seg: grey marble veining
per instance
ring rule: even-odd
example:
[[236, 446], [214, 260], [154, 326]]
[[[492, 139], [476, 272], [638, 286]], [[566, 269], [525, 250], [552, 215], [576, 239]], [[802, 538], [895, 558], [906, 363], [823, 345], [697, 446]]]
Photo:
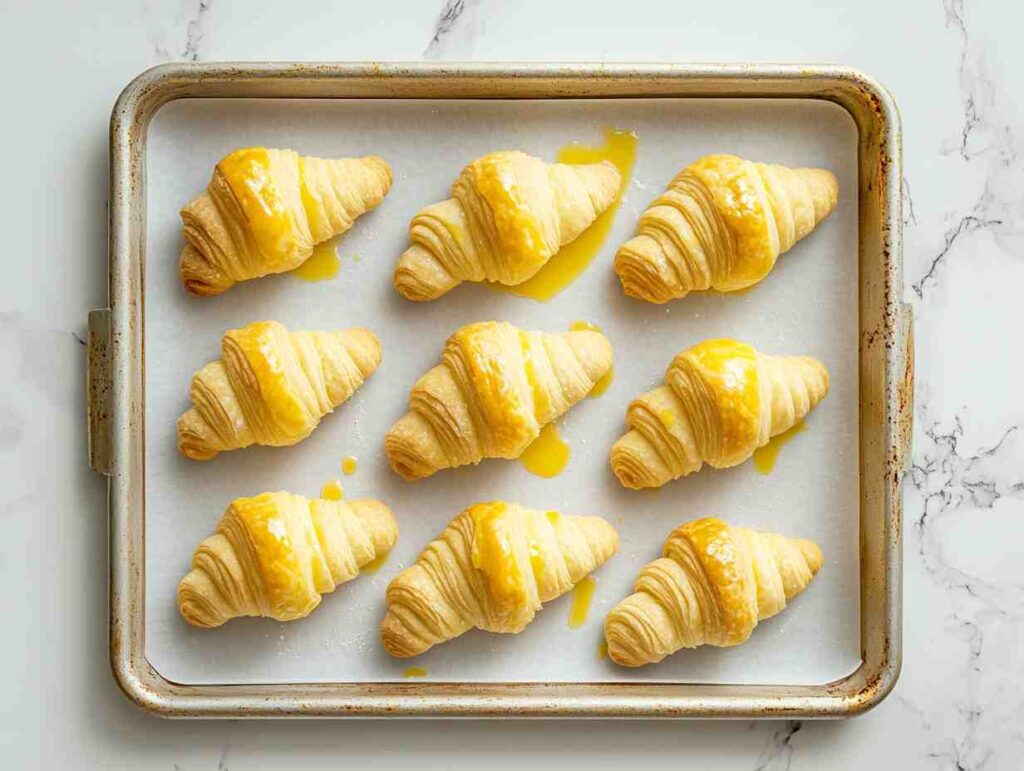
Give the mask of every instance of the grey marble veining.
[[[4, 253], [5, 279], [0, 285], [0, 337], [9, 356], [0, 372], [0, 502], [11, 545], [0, 561], [5, 586], [27, 587], [7, 598], [2, 741], [15, 767], [242, 769], [386, 765], [519, 767], [551, 760], [578, 768], [793, 768], [1020, 769], [1024, 761], [1024, 405], [1019, 396], [1024, 373], [1017, 336], [1024, 322], [1024, 164], [1020, 156], [1024, 119], [1016, 74], [1024, 69], [1019, 3], [923, 0], [899, 4], [870, 0], [842, 9], [813, 2], [690, 4], [637, 0], [628, 4], [469, 1], [423, 2], [257, 4], [228, 0], [110, 1], [100, 10], [69, 3], [12, 3], [0, 9], [0, 55], [10, 71], [33, 70], [8, 84], [10, 103], [32, 107], [28, 119], [5, 121], [10, 183], [0, 190], [5, 218], [18, 223]], [[118, 90], [141, 69], [161, 61], [217, 59], [411, 59], [840, 61], [863, 68], [893, 90], [901, 109], [905, 142], [905, 280], [916, 317], [918, 387], [914, 451], [905, 489], [905, 639], [903, 672], [894, 694], [875, 711], [848, 723], [673, 724], [543, 723], [167, 723], [138, 714], [118, 695], [106, 668], [104, 483], [86, 470], [82, 408], [85, 312], [104, 303], [106, 126]]]

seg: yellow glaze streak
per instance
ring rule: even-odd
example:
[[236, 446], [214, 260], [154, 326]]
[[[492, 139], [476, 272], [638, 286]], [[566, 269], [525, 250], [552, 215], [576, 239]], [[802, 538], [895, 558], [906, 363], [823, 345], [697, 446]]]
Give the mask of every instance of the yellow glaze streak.
[[[620, 198], [597, 218], [591, 226], [573, 241], [565, 245], [533, 276], [523, 283], [513, 286], [491, 286], [495, 288], [546, 303], [571, 284], [592, 261], [606, 241], [620, 203]], [[577, 143], [568, 144], [560, 150], [556, 159], [559, 163], [576, 164], [598, 163], [607, 160], [612, 162], [618, 169], [622, 176], [620, 195], [628, 186], [636, 156], [637, 138], [635, 132], [606, 128], [604, 142], [597, 146], [589, 146]]]
[[615, 373], [614, 365], [612, 365], [606, 373], [596, 381], [594, 386], [588, 395], [589, 398], [596, 398], [602, 395], [607, 391], [614, 379]]
[[428, 671], [425, 667], [411, 666], [405, 669], [403, 673], [403, 677], [408, 678], [418, 678], [425, 677], [428, 675]]
[[[750, 595], [755, 592], [753, 571], [744, 571], [740, 557], [736, 554], [735, 543], [726, 524], [717, 518], [706, 518], [687, 523], [680, 528], [692, 545], [707, 575], [709, 585], [717, 588], [718, 601], [721, 612], [721, 622], [729, 644], [736, 644], [743, 641], [757, 622], [756, 612], [757, 604], [750, 602]], [[671, 535], [666, 545], [673, 540]]]
[[275, 432], [291, 439], [300, 438], [309, 432], [309, 415], [288, 379], [283, 362], [278, 357], [272, 333], [276, 327], [273, 322], [256, 322], [243, 328], [229, 331], [226, 335], [236, 344], [251, 368], [258, 386], [258, 390], [267, 408], [272, 415]]
[[337, 480], [331, 480], [323, 485], [321, 490], [320, 497], [326, 500], [339, 501], [344, 498], [344, 491], [341, 483]]
[[493, 214], [500, 244], [509, 262], [510, 272], [514, 275], [528, 274], [549, 256], [546, 252], [540, 223], [525, 201], [515, 181], [504, 152], [490, 153], [472, 164], [476, 188], [489, 205]]
[[349, 455], [342, 460], [341, 469], [345, 475], [351, 475], [355, 473], [357, 469], [357, 457]]
[[554, 424], [550, 423], [542, 428], [539, 435], [524, 451], [520, 457], [521, 462], [529, 472], [544, 478], [551, 478], [562, 472], [567, 465], [571, 455], [571, 450], [569, 446], [560, 436]]
[[713, 339], [702, 342], [681, 354], [681, 358], [698, 372], [711, 391], [717, 404], [721, 422], [721, 454], [726, 461], [735, 462], [745, 459], [757, 441], [759, 421], [759, 389], [755, 350], [750, 345], [727, 339]]
[[539, 386], [531, 350], [530, 337], [526, 331], [519, 330], [520, 343], [524, 360], [525, 373], [532, 392], [534, 417], [540, 422], [540, 415], [547, 415], [551, 408], [550, 402], [544, 389]]
[[451, 338], [452, 343], [461, 348], [473, 386], [476, 391], [481, 409], [487, 414], [487, 424], [493, 429], [496, 446], [503, 448], [520, 447], [533, 439], [534, 424], [524, 416], [521, 398], [503, 370], [502, 363], [504, 357], [501, 351], [489, 344], [493, 336], [490, 332], [494, 322], [485, 322], [466, 326], [457, 331]]
[[498, 603], [522, 606], [527, 600], [527, 590], [524, 576], [515, 554], [508, 527], [507, 514], [508, 508], [505, 502], [476, 503], [467, 510], [474, 523], [474, 534], [471, 555], [472, 565], [484, 574], [492, 594]]
[[278, 193], [271, 177], [269, 153], [265, 147], [255, 147], [237, 150], [224, 158], [218, 163], [219, 171], [231, 189], [249, 223], [254, 239], [270, 265], [278, 265], [294, 256], [291, 241], [294, 233], [293, 215], [285, 206]]
[[778, 237], [765, 188], [760, 175], [750, 161], [728, 155], [708, 155], [686, 168], [701, 180], [711, 193], [718, 211], [736, 240], [736, 255], [741, 258], [728, 272], [727, 279], [719, 288], [728, 291], [747, 287], [764, 277], [773, 267], [778, 245]]
[[310, 257], [296, 268], [291, 271], [292, 275], [307, 281], [324, 281], [335, 277], [340, 271], [341, 261], [337, 253], [337, 246], [340, 239], [332, 239], [315, 246]]
[[265, 493], [254, 497], [237, 499], [231, 504], [239, 521], [243, 523], [262, 577], [267, 603], [276, 615], [287, 617], [299, 617], [309, 612], [319, 601], [314, 601], [311, 606], [297, 607], [292, 600], [296, 598], [308, 599], [309, 594], [303, 568], [299, 561], [298, 552], [292, 545], [287, 523], [278, 508], [277, 496], [273, 493]]
[[801, 420], [788, 430], [774, 437], [765, 445], [755, 450], [753, 456], [754, 466], [758, 473], [765, 475], [770, 474], [774, 468], [777, 459], [782, 447], [789, 442], [798, 434], [805, 430], [807, 424]]
[[598, 660], [605, 659], [608, 657], [608, 647], [606, 639], [602, 639], [599, 644], [598, 649]]
[[597, 585], [596, 579], [588, 575], [574, 586], [572, 593], [572, 602], [568, 622], [568, 626], [575, 629], [583, 625], [586, 621]]

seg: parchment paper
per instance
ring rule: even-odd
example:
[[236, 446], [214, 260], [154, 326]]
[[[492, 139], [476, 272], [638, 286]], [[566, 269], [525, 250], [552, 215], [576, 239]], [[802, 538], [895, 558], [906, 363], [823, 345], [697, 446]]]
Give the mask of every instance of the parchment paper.
[[[410, 662], [427, 668], [432, 681], [663, 681], [817, 684], [845, 676], [859, 664], [857, 197], [856, 127], [835, 104], [809, 101], [669, 100], [531, 102], [186, 100], [162, 107], [149, 130], [145, 309], [146, 401], [146, 655], [163, 677], [182, 683], [373, 681], [400, 679]], [[589, 269], [563, 293], [545, 304], [465, 283], [440, 301], [413, 305], [392, 290], [393, 263], [407, 244], [407, 223], [420, 207], [444, 198], [463, 164], [493, 149], [520, 149], [550, 160], [567, 141], [599, 143], [605, 125], [635, 130], [639, 138], [637, 164], [609, 239]], [[409, 485], [390, 472], [383, 450], [383, 434], [405, 410], [411, 383], [438, 360], [445, 338], [462, 324], [485, 319], [507, 320], [523, 327], [563, 332], [576, 319], [601, 325], [615, 346], [616, 377], [609, 391], [572, 409], [559, 428], [573, 449], [568, 469], [552, 480], [532, 476], [516, 461], [492, 460]], [[390, 660], [376, 636], [387, 582], [470, 502], [499, 498], [566, 512], [602, 514], [618, 528], [620, 553], [595, 573], [599, 586], [586, 624], [568, 629], [569, 596], [550, 602], [522, 635], [510, 636], [473, 631], [412, 661]], [[214, 299], [194, 299], [181, 288], [177, 273], [181, 206], [203, 189], [217, 160], [235, 148], [260, 144], [324, 156], [382, 155], [394, 166], [394, 187], [380, 208], [360, 219], [338, 247], [344, 265], [335, 279], [314, 284], [286, 274], [247, 282]], [[801, 166], [828, 166], [840, 179], [840, 204], [824, 224], [780, 259], [772, 275], [751, 291], [729, 296], [703, 292], [661, 307], [626, 299], [610, 266], [616, 247], [633, 234], [639, 214], [681, 167], [712, 151]], [[782, 449], [773, 474], [758, 475], [750, 462], [727, 471], [706, 470], [650, 493], [622, 489], [608, 467], [608, 449], [624, 428], [624, 411], [631, 398], [659, 383], [673, 354], [707, 337], [736, 336], [769, 353], [811, 353], [826, 362], [833, 380], [830, 395], [809, 417], [807, 429]], [[381, 571], [341, 586], [307, 619], [283, 625], [267, 619], [237, 619], [214, 631], [192, 629], [178, 615], [174, 593], [195, 549], [233, 498], [282, 489], [313, 496], [332, 478], [341, 478], [348, 497], [377, 497], [389, 503], [399, 519], [400, 541]], [[627, 671], [598, 656], [604, 614], [631, 589], [638, 569], [656, 556], [669, 531], [685, 520], [714, 513], [738, 524], [815, 539], [823, 547], [826, 565], [807, 591], [780, 615], [759, 625], [747, 645], [681, 652], [657, 666]], [[187, 407], [190, 377], [218, 354], [222, 332], [258, 319], [277, 319], [293, 330], [368, 326], [383, 339], [384, 363], [362, 389], [297, 447], [236, 450], [205, 463], [190, 462], [176, 451], [175, 420]], [[357, 473], [342, 477], [339, 462], [349, 453], [358, 457]]]

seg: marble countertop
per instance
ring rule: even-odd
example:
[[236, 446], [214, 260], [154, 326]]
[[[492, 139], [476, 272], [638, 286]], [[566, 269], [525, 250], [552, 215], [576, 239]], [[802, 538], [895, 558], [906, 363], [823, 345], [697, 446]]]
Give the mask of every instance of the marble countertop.
[[[512, 767], [552, 759], [577, 768], [817, 769], [821, 768], [1018, 769], [1024, 765], [1024, 405], [1018, 397], [1024, 366], [1013, 336], [1024, 322], [1024, 105], [1013, 72], [1024, 72], [1024, 48], [1018, 41], [1024, 6], [992, 0], [863, 0], [858, 3], [781, 2], [685, 3], [635, 0], [630, 3], [470, 0], [351, 3], [248, 3], [237, 0], [110, 0], [104, 3], [0, 3], [0, 57], [5, 69], [8, 110], [1, 126], [8, 182], [0, 190], [6, 234], [0, 298], [0, 339], [11, 358], [0, 371], [0, 500], [8, 539], [0, 564], [5, 591], [1, 739], [12, 768], [252, 769], [356, 767], [365, 764], [428, 767]], [[877, 709], [853, 721], [772, 723], [416, 722], [167, 722], [144, 716], [119, 695], [107, 668], [105, 481], [87, 469], [83, 412], [84, 320], [88, 309], [106, 304], [107, 120], [118, 91], [143, 68], [168, 60], [421, 60], [775, 61], [844, 63], [863, 69], [892, 89], [902, 112], [905, 154], [905, 296], [916, 312], [917, 393], [913, 464], [905, 485], [904, 666], [896, 691]]]

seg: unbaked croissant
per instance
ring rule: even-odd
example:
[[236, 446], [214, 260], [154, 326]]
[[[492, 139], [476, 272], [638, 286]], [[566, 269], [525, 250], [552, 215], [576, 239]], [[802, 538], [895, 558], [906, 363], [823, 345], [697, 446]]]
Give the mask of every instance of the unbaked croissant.
[[204, 540], [193, 554], [192, 569], [178, 584], [178, 606], [186, 622], [199, 627], [215, 627], [238, 616], [262, 616], [285, 622], [305, 617], [319, 605], [322, 595], [355, 578], [362, 567], [390, 552], [398, 537], [397, 523], [390, 509], [379, 500], [313, 500], [286, 491], [233, 500], [221, 518], [216, 534]]
[[278, 446], [293, 445], [312, 433], [323, 417], [349, 398], [376, 369], [381, 359], [381, 347], [376, 335], [362, 327], [329, 332], [305, 331], [291, 333], [277, 321], [261, 321], [227, 332], [222, 339], [222, 359], [206, 364], [192, 379], [190, 397], [194, 405], [179, 418], [177, 426], [179, 451], [195, 460], [208, 460], [223, 451], [247, 447], [252, 444]]
[[679, 649], [703, 645], [732, 646], [745, 642], [758, 622], [782, 611], [790, 599], [804, 591], [823, 563], [822, 552], [815, 542], [728, 525], [715, 517], [685, 523], [670, 534], [663, 547], [663, 556], [644, 567], [635, 583], [635, 593], [620, 602], [606, 617], [605, 630], [609, 658], [621, 665], [635, 667], [658, 662]]
[[440, 363], [418, 380], [411, 391], [409, 411], [390, 428], [384, 444], [392, 467], [404, 479], [413, 480], [428, 476], [441, 469], [479, 463], [483, 458], [516, 458], [539, 434], [542, 426], [559, 417], [587, 395], [612, 364], [612, 344], [599, 332], [586, 330], [555, 334], [521, 330], [506, 322], [481, 322], [462, 327], [448, 339]]
[[450, 198], [422, 209], [410, 222], [411, 247], [400, 257], [393, 282], [398, 292], [410, 300], [420, 301], [437, 299], [463, 281], [490, 281], [513, 286], [530, 279], [561, 247], [577, 238], [618, 196], [622, 174], [609, 162], [590, 164], [549, 164], [518, 151], [493, 152], [468, 164], [453, 185]]
[[206, 190], [182, 209], [183, 233], [188, 243], [180, 256], [180, 274], [186, 290], [198, 295], [220, 295], [237, 282], [294, 269], [311, 256], [314, 245], [347, 231], [357, 217], [378, 205], [390, 189], [393, 174], [387, 162], [377, 157], [326, 159], [299, 155], [293, 151], [256, 147], [237, 150], [218, 162]]
[[684, 296], [691, 291], [713, 289], [723, 292], [739, 290], [757, 283], [771, 271], [778, 257], [806, 235], [834, 209], [838, 199], [838, 182], [832, 173], [823, 169], [791, 168], [775, 164], [756, 163], [729, 155], [710, 155], [683, 169], [670, 183], [667, 190], [649, 206], [640, 219], [637, 236], [625, 243], [616, 253], [614, 267], [627, 295], [658, 304]]
[[830, 375], [822, 362], [807, 356], [773, 356], [760, 353], [750, 346], [730, 339], [707, 340], [677, 355], [666, 371], [664, 384], [632, 401], [626, 414], [629, 431], [614, 444], [611, 451], [611, 467], [623, 486], [634, 489], [656, 487], [699, 470], [704, 462], [718, 469], [739, 465], [774, 436], [790, 429], [827, 395]]
[[387, 587], [387, 612], [381, 624], [381, 640], [388, 653], [399, 658], [418, 655], [436, 644], [450, 640], [475, 627], [492, 632], [519, 633], [532, 621], [541, 604], [562, 595], [614, 554], [619, 536], [609, 523], [599, 517], [571, 515], [527, 509], [515, 504], [500, 501], [474, 504], [453, 519], [446, 529], [421, 553], [415, 564], [395, 577]]

